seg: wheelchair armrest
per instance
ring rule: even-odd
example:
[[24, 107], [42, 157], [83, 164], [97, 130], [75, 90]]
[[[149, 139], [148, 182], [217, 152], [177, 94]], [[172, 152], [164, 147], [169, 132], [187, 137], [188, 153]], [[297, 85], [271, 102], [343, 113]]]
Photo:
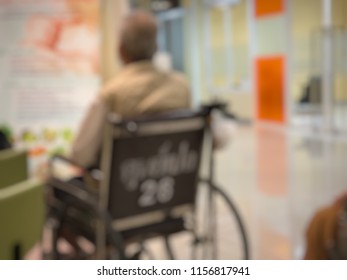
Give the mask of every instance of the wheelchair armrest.
[[56, 160], [61, 160], [67, 163], [83, 170], [86, 171], [85, 167], [83, 167], [71, 159], [61, 155], [56, 154], [51, 157], [51, 162], [55, 161]]
[[84, 167], [83, 167], [71, 159], [61, 155], [53, 155], [50, 162], [50, 176], [53, 177], [55, 176], [52, 176], [53, 164], [55, 160], [60, 160], [69, 164], [81, 170], [81, 175], [86, 175], [98, 182], [100, 182], [102, 179], [102, 174], [101, 170], [97, 169], [98, 168], [88, 169]]
[[56, 178], [52, 177], [48, 180], [47, 185], [53, 189], [61, 191], [68, 195], [69, 197], [86, 205], [90, 206], [95, 209], [98, 209], [98, 198], [96, 194], [88, 191], [87, 190], [75, 185], [70, 182], [65, 182]]

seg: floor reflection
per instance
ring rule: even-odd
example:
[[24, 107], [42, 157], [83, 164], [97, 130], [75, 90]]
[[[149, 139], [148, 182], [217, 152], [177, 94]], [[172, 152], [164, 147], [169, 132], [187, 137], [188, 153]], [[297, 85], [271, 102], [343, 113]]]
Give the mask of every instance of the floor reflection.
[[224, 153], [218, 153], [218, 180], [236, 201], [241, 210], [247, 226], [252, 247], [251, 255], [253, 259], [301, 259], [305, 248], [305, 232], [308, 222], [315, 211], [324, 205], [331, 203], [338, 195], [347, 190], [347, 173], [345, 169], [347, 162], [347, 140], [342, 138], [329, 138], [316, 134], [310, 135], [300, 131], [289, 131], [279, 127], [268, 125], [253, 127], [240, 128], [234, 140]]

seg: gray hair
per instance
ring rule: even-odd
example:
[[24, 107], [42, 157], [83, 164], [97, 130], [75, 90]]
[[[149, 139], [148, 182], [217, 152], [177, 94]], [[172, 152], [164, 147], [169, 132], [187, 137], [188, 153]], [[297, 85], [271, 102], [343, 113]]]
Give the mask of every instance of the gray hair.
[[157, 23], [155, 18], [150, 14], [144, 11], [135, 11], [128, 15], [124, 20], [121, 29], [120, 39], [120, 43], [123, 49], [130, 58], [135, 61], [142, 60], [151, 59], [156, 51], [157, 46], [156, 42], [157, 32]]

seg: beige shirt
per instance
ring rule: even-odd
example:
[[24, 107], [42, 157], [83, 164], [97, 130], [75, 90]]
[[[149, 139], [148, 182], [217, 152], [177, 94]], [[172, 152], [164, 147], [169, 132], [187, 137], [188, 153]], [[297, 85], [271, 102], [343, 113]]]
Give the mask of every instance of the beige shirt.
[[175, 72], [165, 72], [158, 70], [151, 62], [136, 62], [125, 66], [121, 72], [104, 87], [92, 103], [82, 123], [72, 146], [71, 155], [72, 160], [84, 167], [88, 167], [98, 164], [97, 160], [100, 152], [103, 135], [103, 129], [106, 122], [107, 114], [110, 112], [116, 113], [121, 117], [133, 117], [142, 115], [162, 112], [190, 107], [190, 92], [188, 84], [183, 75]]

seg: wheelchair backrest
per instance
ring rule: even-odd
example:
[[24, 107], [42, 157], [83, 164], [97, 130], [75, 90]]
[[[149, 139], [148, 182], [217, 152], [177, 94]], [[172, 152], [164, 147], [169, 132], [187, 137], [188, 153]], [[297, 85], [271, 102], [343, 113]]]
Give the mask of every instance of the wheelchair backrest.
[[185, 112], [167, 114], [151, 118], [128, 121], [112, 121], [108, 127], [106, 134], [102, 159], [102, 168], [105, 175], [102, 186], [101, 197], [101, 205], [107, 209], [114, 220], [132, 217], [138, 217], [134, 221], [144, 222], [144, 218], [151, 216], [151, 220], [160, 219], [166, 215], [172, 215], [180, 209], [194, 206], [196, 187], [199, 173], [202, 148], [206, 125], [206, 117], [201, 113]]

